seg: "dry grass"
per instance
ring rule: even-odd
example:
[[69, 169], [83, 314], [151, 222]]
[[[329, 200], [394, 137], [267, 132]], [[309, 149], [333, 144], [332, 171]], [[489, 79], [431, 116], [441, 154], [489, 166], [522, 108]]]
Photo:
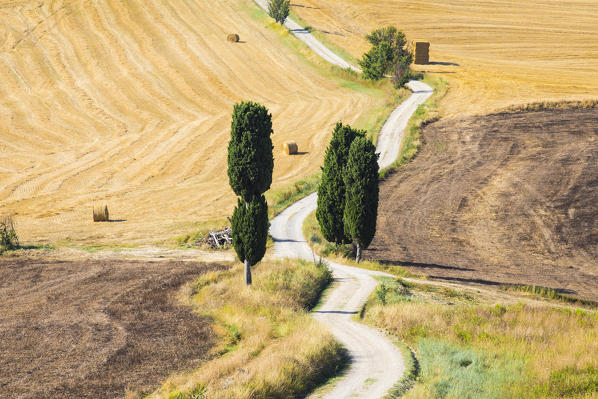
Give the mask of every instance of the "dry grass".
[[201, 278], [194, 287], [190, 287], [191, 303], [197, 310], [212, 317], [219, 326], [222, 343], [215, 352], [216, 358], [192, 373], [173, 376], [152, 397], [171, 398], [181, 392], [189, 392], [200, 384], [206, 384], [209, 398], [280, 398], [293, 397], [309, 391], [318, 383], [333, 375], [344, 360], [344, 352], [332, 336], [315, 322], [305, 310], [314, 306], [322, 290], [330, 280], [330, 274], [326, 269], [312, 264], [285, 262], [261, 262], [254, 270], [254, 286], [250, 288], [244, 287], [241, 266], [237, 266], [230, 271], [213, 273]]
[[540, 0], [506, 2], [495, 0], [473, 3], [467, 0], [454, 0], [443, 2], [431, 0], [349, 0], [341, 2], [334, 0], [306, 0], [301, 3], [307, 7], [293, 7], [294, 11], [315, 30], [340, 33], [325, 35], [328, 40], [358, 58], [369, 48], [363, 36], [379, 26], [394, 25], [404, 30], [409, 39], [419, 39], [431, 42], [430, 62], [442, 64], [420, 66], [416, 69], [441, 73], [451, 85], [451, 91], [442, 104], [442, 115], [479, 114], [516, 104], [553, 99], [581, 99], [595, 96], [598, 90], [598, 0], [578, 0], [563, 2]]
[[[296, 40], [265, 17], [251, 0], [209, 1], [132, 0], [123, 2], [50, 0], [41, 2], [20, 1], [2, 2], [0, 34], [0, 179], [0, 214], [16, 214], [23, 240], [43, 242], [69, 239], [81, 242], [122, 242], [153, 243], [156, 239], [179, 234], [184, 223], [229, 216], [236, 199], [226, 183], [226, 153], [233, 103], [249, 99], [265, 104], [273, 114], [275, 148], [287, 140], [297, 140], [305, 154], [293, 157], [276, 156], [273, 186], [275, 190], [316, 172], [325, 149], [320, 144], [327, 140], [336, 120], [353, 123], [384, 104], [385, 98], [357, 89], [342, 79], [331, 80], [327, 63], [316, 68], [297, 52], [291, 51]], [[92, 224], [88, 203], [110, 202], [113, 219], [123, 219], [124, 223]], [[244, 41], [233, 46], [225, 39], [232, 26]]]
[[[494, 393], [494, 398], [506, 397], [545, 398], [569, 396], [575, 394], [594, 398], [598, 393], [598, 312], [575, 310], [548, 305], [510, 304], [490, 304], [483, 298], [453, 290], [441, 290], [424, 286], [415, 286], [405, 283], [396, 283], [386, 280], [386, 293], [374, 296], [368, 304], [365, 314], [365, 320], [387, 330], [418, 349], [418, 358], [422, 366], [422, 374], [415, 388], [407, 397], [429, 397], [444, 381], [451, 386], [448, 397], [454, 397], [455, 391], [468, 384], [470, 389], [481, 388], [476, 397], [487, 397], [484, 384], [492, 381], [501, 388]], [[437, 358], [442, 349], [450, 348], [444, 355], [464, 356], [484, 363], [489, 373], [478, 375], [473, 382], [464, 381], [463, 364], [442, 377], [440, 372], [432, 370], [441, 367], [441, 359]], [[507, 378], [505, 370], [513, 371], [520, 368], [521, 374]], [[430, 348], [435, 347], [436, 354], [428, 353]], [[386, 305], [382, 305], [381, 296], [385, 297]]]

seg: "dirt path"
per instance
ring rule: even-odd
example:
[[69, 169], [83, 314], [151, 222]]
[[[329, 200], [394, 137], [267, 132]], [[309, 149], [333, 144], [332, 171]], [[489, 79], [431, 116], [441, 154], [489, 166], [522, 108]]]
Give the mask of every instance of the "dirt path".
[[[351, 358], [351, 365], [347, 373], [330, 391], [318, 396], [328, 398], [380, 398], [402, 377], [404, 370], [403, 358], [397, 347], [379, 331], [354, 321], [351, 316], [357, 314], [369, 295], [377, 284], [373, 276], [384, 274], [333, 263], [329, 263], [335, 278], [335, 288], [331, 291], [322, 307], [314, 313], [314, 317], [328, 327], [335, 336], [349, 351]], [[303, 236], [302, 227], [305, 218], [317, 208], [317, 195], [313, 194], [292, 205], [271, 221], [271, 233], [275, 241], [274, 252], [277, 257], [287, 257], [311, 260], [315, 257]], [[402, 134], [408, 120], [418, 106], [432, 94], [433, 90], [424, 83], [413, 81], [408, 84], [414, 93], [393, 112], [381, 130], [377, 148], [380, 155], [379, 163], [381, 168], [389, 166], [397, 157]], [[358, 71], [329, 50], [293, 21], [288, 19], [285, 25], [300, 39], [326, 60], [344, 68], [349, 67]], [[255, 0], [264, 9], [266, 1]]]

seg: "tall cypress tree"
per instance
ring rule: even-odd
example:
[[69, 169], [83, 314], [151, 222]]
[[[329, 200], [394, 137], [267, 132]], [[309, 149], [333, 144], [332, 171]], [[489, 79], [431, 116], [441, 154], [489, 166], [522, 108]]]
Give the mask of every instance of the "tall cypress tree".
[[233, 245], [238, 256], [245, 264], [245, 281], [248, 286], [252, 283], [251, 272], [251, 266], [260, 261], [265, 253], [268, 229], [267, 204], [263, 193], [270, 188], [274, 163], [272, 150], [273, 148], [271, 139], [272, 129], [271, 115], [265, 107], [259, 104], [251, 102], [242, 102], [234, 106], [231, 127], [231, 137], [228, 147], [228, 173], [230, 186], [240, 198], [233, 214], [232, 223]]
[[353, 129], [349, 126], [344, 126], [338, 121], [333, 131], [331, 141], [325, 153], [324, 165], [322, 169], [322, 178], [318, 190], [318, 197], [316, 215], [322, 234], [329, 242], [333, 242], [337, 244], [345, 244], [351, 242], [349, 237], [345, 234], [345, 230], [343, 220], [343, 216], [345, 205], [345, 184], [343, 180], [343, 171], [348, 157], [351, 144], [356, 138], [365, 136], [365, 131]]
[[375, 235], [378, 203], [379, 197], [379, 175], [378, 156], [375, 152], [375, 147], [366, 137], [360, 137], [355, 139], [351, 145], [346, 165], [344, 169], [345, 197], [344, 219], [346, 232], [356, 248], [356, 262], [361, 261], [362, 249], [368, 247]]

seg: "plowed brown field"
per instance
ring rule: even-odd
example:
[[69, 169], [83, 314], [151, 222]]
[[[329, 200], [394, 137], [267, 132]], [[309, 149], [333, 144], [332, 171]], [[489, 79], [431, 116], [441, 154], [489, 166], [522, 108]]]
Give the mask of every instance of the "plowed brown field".
[[73, 261], [9, 258], [0, 260], [0, 398], [122, 398], [127, 390], [134, 392], [151, 392], [171, 373], [195, 367], [208, 358], [208, 350], [216, 343], [210, 320], [177, 303], [176, 294], [180, 287], [207, 271], [223, 267], [216, 265], [208, 266], [194, 262], [147, 262], [92, 260]]
[[[265, 104], [273, 113], [275, 154], [274, 189], [317, 171], [325, 147], [322, 146], [336, 121], [353, 122], [374, 107], [380, 107], [385, 101], [342, 87], [313, 68], [281, 41], [278, 33], [252, 14], [257, 7], [251, 0], [126, 0], [72, 0], [0, 1], [0, 214], [15, 214], [18, 232], [24, 241], [54, 241], [64, 239], [90, 242], [140, 241], [148, 242], [178, 234], [185, 223], [227, 216], [234, 205], [234, 197], [227, 183], [226, 154], [233, 103], [249, 99]], [[94, 202], [107, 203], [113, 219], [127, 220], [122, 223], [92, 224], [91, 211]], [[299, 144], [301, 155], [291, 157], [283, 155], [278, 146], [291, 138]], [[225, 39], [230, 32], [240, 34], [241, 42], [233, 45]]]
[[514, 284], [539, 285], [591, 299], [598, 299], [598, 109], [582, 110], [557, 110], [472, 117], [434, 123], [424, 129], [425, 146], [417, 158], [381, 185], [378, 231], [365, 257], [391, 263], [401, 262], [416, 271], [444, 280], [487, 285]]
[[437, 72], [451, 84], [451, 90], [442, 103], [442, 112], [446, 115], [477, 114], [490, 112], [508, 105], [551, 99], [580, 98], [598, 95], [598, 0], [555, 1], [551, 0], [504, 1], [500, 0], [471, 1], [467, 0], [300, 0], [292, 8], [307, 24], [356, 58], [360, 58], [369, 45], [363, 37], [372, 30], [382, 26], [393, 25], [405, 31], [409, 39], [423, 39], [431, 42], [431, 65], [423, 65], [416, 69]]

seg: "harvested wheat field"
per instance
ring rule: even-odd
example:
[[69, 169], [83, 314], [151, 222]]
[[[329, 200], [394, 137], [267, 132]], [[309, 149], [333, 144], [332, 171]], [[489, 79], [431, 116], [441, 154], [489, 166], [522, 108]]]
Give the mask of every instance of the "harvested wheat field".
[[492, 0], [481, 1], [457, 0], [444, 1], [426, 0], [303, 0], [292, 8], [304, 21], [328, 40], [349, 52], [353, 57], [358, 58], [370, 47], [363, 37], [372, 30], [382, 26], [393, 25], [405, 31], [409, 39], [420, 39], [430, 42], [430, 65], [415, 66], [419, 70], [437, 72], [451, 84], [451, 90], [442, 103], [442, 114], [449, 116], [486, 113], [509, 105], [551, 99], [581, 99], [598, 93], [598, 0], [553, 1], [549, 0], [508, 1]]
[[417, 158], [382, 184], [377, 235], [364, 257], [385, 262], [404, 263], [413, 270], [444, 280], [487, 285], [516, 284], [536, 285], [553, 288], [560, 292], [597, 300], [598, 293], [598, 108], [571, 110], [552, 110], [472, 117], [434, 123], [424, 129], [423, 136], [426, 143]]
[[[282, 31], [259, 13], [251, 0], [205, 1], [128, 0], [124, 1], [42, 0], [38, 1], [0, 1], [0, 214], [14, 214], [20, 238], [27, 242], [70, 240], [78, 242], [151, 242], [181, 233], [185, 223], [223, 217], [231, 213], [235, 200], [226, 175], [226, 155], [233, 104], [246, 99], [264, 103], [273, 114], [274, 128], [275, 164], [273, 189], [316, 172], [323, 156], [324, 143], [338, 119], [350, 124], [374, 107], [380, 107], [385, 101], [341, 86], [288, 48], [290, 39], [281, 40]], [[92, 208], [95, 203], [108, 204], [111, 219], [121, 223], [93, 223]], [[278, 148], [292, 137], [304, 152], [296, 157], [285, 157]], [[240, 43], [227, 42], [229, 32], [240, 34]]]
[[179, 304], [176, 295], [182, 285], [211, 270], [222, 270], [223, 266], [199, 264], [195, 262], [151, 262], [84, 260], [80, 261], [40, 260], [41, 258], [9, 258], [0, 260], [0, 398], [110, 398], [123, 397], [126, 392], [151, 392], [171, 373], [195, 367], [208, 358], [208, 353], [217, 339], [211, 327], [211, 319], [198, 315], [190, 309]]

